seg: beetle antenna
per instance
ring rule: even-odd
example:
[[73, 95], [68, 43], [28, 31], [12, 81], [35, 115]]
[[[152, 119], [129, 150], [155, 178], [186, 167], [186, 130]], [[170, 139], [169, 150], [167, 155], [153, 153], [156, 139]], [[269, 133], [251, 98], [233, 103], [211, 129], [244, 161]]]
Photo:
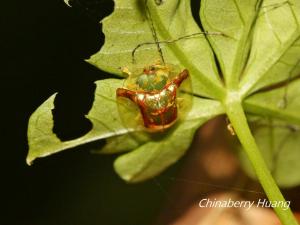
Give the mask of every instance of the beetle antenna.
[[[149, 22], [150, 20], [150, 28], [152, 33], [153, 39], [154, 37], [154, 42], [156, 46], [161, 59], [162, 63], [165, 64], [165, 62], [160, 44], [162, 42], [159, 42], [156, 31], [154, 25], [151, 13], [147, 4], [148, 2], [148, 0], [145, 0], [145, 4], [146, 16], [148, 20]], [[134, 51], [132, 55], [133, 57], [133, 62], [135, 61], [134, 58]]]
[[158, 41], [158, 40], [154, 42], [146, 42], [138, 44], [133, 50], [132, 53], [132, 62], [135, 63], [135, 54], [138, 49], [143, 46], [148, 45], [156, 45], [159, 47], [160, 51], [159, 50], [163, 63], [165, 63], [163, 59], [162, 50], [161, 52], [160, 44], [169, 44], [174, 43], [181, 40], [196, 37], [202, 35], [221, 35], [227, 37], [229, 37], [228, 36], [220, 32], [209, 32], [203, 31], [205, 32], [200, 32], [187, 35], [180, 37], [176, 39], [163, 41]]

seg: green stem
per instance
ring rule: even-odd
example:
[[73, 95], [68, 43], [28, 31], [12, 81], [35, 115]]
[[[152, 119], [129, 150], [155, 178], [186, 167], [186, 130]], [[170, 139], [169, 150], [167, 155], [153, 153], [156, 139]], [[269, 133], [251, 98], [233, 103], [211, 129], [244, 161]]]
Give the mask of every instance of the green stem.
[[[233, 127], [249, 159], [250, 160], [258, 178], [270, 202], [286, 201], [285, 200], [270, 172], [262, 156], [248, 125], [246, 117], [243, 109], [241, 103], [238, 93], [233, 93], [228, 96], [225, 102], [226, 112]], [[274, 210], [278, 216], [281, 221], [283, 225], [298, 225], [298, 224], [289, 207], [286, 211], [286, 209], [283, 206], [274, 208]]]

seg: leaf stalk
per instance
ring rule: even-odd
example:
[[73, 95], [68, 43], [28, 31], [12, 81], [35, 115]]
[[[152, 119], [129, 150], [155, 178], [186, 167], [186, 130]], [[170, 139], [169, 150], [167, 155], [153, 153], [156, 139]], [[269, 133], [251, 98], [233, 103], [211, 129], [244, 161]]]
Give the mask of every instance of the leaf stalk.
[[[252, 165], [261, 184], [270, 202], [276, 202], [281, 201], [286, 202], [279, 188], [273, 178], [264, 160], [253, 136], [250, 130], [242, 105], [240, 96], [238, 92], [230, 92], [227, 96], [224, 102], [225, 107], [227, 115], [243, 147], [243, 148], [252, 164]], [[299, 225], [295, 218], [290, 208], [287, 209], [282, 206], [280, 206], [273, 209], [281, 221], [283, 225]]]

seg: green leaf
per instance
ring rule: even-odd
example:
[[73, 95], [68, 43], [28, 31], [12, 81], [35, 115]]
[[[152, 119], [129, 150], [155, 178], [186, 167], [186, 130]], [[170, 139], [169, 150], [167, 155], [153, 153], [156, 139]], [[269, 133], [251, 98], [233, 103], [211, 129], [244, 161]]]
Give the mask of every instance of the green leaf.
[[133, 132], [131, 133], [125, 134], [112, 137], [106, 139], [106, 144], [100, 149], [101, 150], [97, 149], [92, 150], [92, 153], [103, 154], [112, 154], [124, 152], [132, 150], [138, 147], [146, 142], [150, 139], [150, 136], [145, 132]]
[[300, 39], [298, 39], [282, 56], [275, 65], [271, 67], [269, 71], [264, 75], [253, 89], [253, 91], [255, 91], [268, 86], [279, 83], [286, 80], [290, 80], [290, 79], [294, 78], [300, 74]]
[[[161, 133], [153, 134], [145, 132], [131, 132], [126, 134], [116, 136], [106, 139], [106, 145], [99, 149], [93, 149], [92, 153], [107, 154], [111, 154], [129, 151], [133, 150], [137, 148], [148, 141], [151, 141], [151, 138], [156, 140], [165, 138], [165, 134]], [[197, 98], [193, 98], [193, 102], [192, 103], [193, 107], [189, 113], [186, 117], [186, 120], [193, 120], [203, 118], [209, 118], [217, 115], [223, 113], [221, 106], [218, 102], [210, 100]], [[178, 121], [179, 123], [183, 121]]]
[[290, 83], [289, 85], [269, 91], [261, 92], [247, 98], [244, 102], [244, 106], [246, 111], [257, 115], [261, 115], [268, 116], [281, 119], [286, 121], [290, 123], [299, 124], [300, 126], [300, 81], [299, 79]]
[[[300, 175], [299, 177], [300, 163], [299, 164], [300, 156], [299, 150], [300, 140], [300, 127], [294, 125], [290, 125], [280, 121], [269, 119], [264, 119], [260, 118], [255, 121], [253, 126], [254, 134], [256, 140], [261, 150], [265, 160], [272, 174], [278, 185], [284, 188], [294, 187], [300, 184]], [[250, 176], [256, 180], [256, 176], [248, 159], [245, 155], [243, 150], [242, 152], [241, 150], [240, 155], [242, 166], [249, 176]]]
[[174, 132], [160, 141], [150, 141], [141, 146], [133, 151], [122, 156], [118, 157], [114, 164], [114, 167], [116, 171], [125, 181], [130, 182], [139, 182], [151, 178], [155, 176], [182, 157], [188, 148], [191, 143], [195, 131], [205, 120], [200, 120], [196, 121], [189, 121], [182, 123], [178, 126]]
[[[93, 129], [85, 135], [74, 140], [62, 142], [52, 131], [53, 127], [52, 109], [55, 96], [53, 96], [37, 109], [30, 119], [28, 133], [30, 150], [26, 161], [30, 163], [36, 158], [41, 157], [96, 140], [107, 138], [107, 143], [104, 148], [94, 150], [100, 153], [119, 153], [125, 151], [132, 151], [117, 159], [115, 167], [119, 174], [125, 179], [130, 182], [140, 181], [153, 176], [176, 161], [183, 155], [191, 141], [195, 130], [203, 123], [214, 116], [224, 112], [223, 106], [229, 108], [231, 103], [242, 98], [245, 107], [248, 112], [280, 118], [292, 123], [299, 123], [299, 105], [296, 100], [298, 94], [297, 81], [292, 82], [288, 87], [288, 104], [285, 109], [278, 107], [278, 102], [286, 91], [285, 87], [253, 94], [254, 91], [270, 85], [289, 80], [296, 76], [300, 69], [299, 38], [300, 34], [299, 25], [300, 5], [299, 1], [267, 0], [263, 1], [247, 0], [243, 1], [227, 0], [205, 0], [201, 2], [200, 16], [201, 22], [207, 32], [220, 32], [224, 35], [193, 35], [202, 31], [193, 19], [189, 1], [163, 1], [161, 5], [149, 0], [147, 4], [153, 21], [149, 21], [144, 1], [134, 0], [115, 0], [115, 12], [103, 20], [103, 30], [106, 36], [105, 44], [100, 51], [91, 57], [88, 61], [99, 68], [114, 74], [121, 74], [121, 67], [127, 66], [129, 69], [142, 68], [161, 59], [154, 42], [151, 26], [152, 22], [159, 40], [163, 42], [161, 46], [166, 63], [178, 65], [181, 69], [186, 68], [190, 71], [194, 94], [220, 100], [222, 104], [213, 100], [207, 100], [194, 97], [192, 110], [184, 121], [180, 121], [167, 132], [159, 134], [160, 138], [132, 129], [125, 128], [121, 122], [117, 107], [115, 94], [116, 88], [122, 86], [122, 81], [112, 79], [97, 82], [94, 105], [86, 117], [93, 123]], [[216, 65], [214, 55], [215, 53], [222, 70], [220, 75]], [[140, 45], [135, 54], [136, 63], [132, 64], [132, 54], [134, 49]], [[225, 87], [221, 80], [222, 75], [225, 79]], [[250, 93], [253, 95], [244, 100]], [[178, 148], [174, 149], [174, 142]], [[160, 149], [161, 145], [166, 150]]]
[[215, 101], [196, 98], [194, 98], [193, 108], [187, 117], [188, 118], [170, 130], [159, 139], [153, 139], [143, 144], [131, 152], [123, 155], [117, 158], [114, 164], [115, 170], [122, 178], [128, 182], [139, 182], [153, 177], [175, 162], [182, 157], [192, 142], [194, 134], [197, 128], [211, 118], [224, 112], [221, 104]]
[[[152, 64], [156, 61], [160, 59], [157, 49], [155, 45], [144, 45], [136, 51], [136, 63], [132, 66], [132, 53], [135, 48], [142, 43], [154, 42], [153, 36], [150, 27], [150, 23], [146, 15], [144, 1], [134, 0], [129, 0], [125, 1], [117, 0], [115, 3], [115, 8], [114, 12], [103, 20], [103, 31], [106, 37], [104, 45], [99, 52], [92, 56], [88, 61], [89, 62], [105, 71], [116, 74], [121, 74], [119, 67], [143, 67], [148, 64]], [[212, 51], [206, 39], [202, 34], [196, 37], [183, 39], [175, 42], [161, 45], [163, 53], [166, 63], [178, 65], [182, 68], [187, 68], [192, 76], [193, 92], [199, 95], [208, 96], [213, 98], [220, 97], [223, 93], [222, 85], [219, 78]], [[200, 29], [194, 21], [191, 12], [189, 1], [164, 1], [162, 5], [157, 5], [152, 1], [148, 1], [148, 5], [159, 40], [166, 41], [170, 41], [175, 40], [184, 36], [201, 32]], [[226, 38], [220, 35], [215, 38]]]
[[292, 1], [272, 0], [265, 0], [260, 10], [259, 15], [256, 21], [249, 59], [246, 67], [243, 76], [240, 86], [242, 89], [242, 94], [246, 95], [258, 89], [272, 84], [279, 81], [286, 80], [293, 68], [297, 67], [296, 71], [294, 73], [300, 72], [298, 66], [300, 50], [299, 46], [300, 30], [300, 2], [297, 0]]
[[[29, 152], [27, 158], [27, 163], [31, 164], [34, 159], [47, 156], [76, 146], [99, 140], [116, 136], [116, 137], [108, 141], [106, 146], [102, 149], [101, 153], [114, 153], [131, 150], [149, 140], [150, 136], [143, 132], [138, 131], [140, 134], [135, 134], [137, 131], [133, 129], [126, 128], [121, 121], [116, 100], [115, 91], [117, 88], [122, 86], [123, 82], [122, 80], [112, 79], [101, 80], [96, 82], [97, 87], [95, 93], [95, 97], [93, 105], [90, 111], [86, 117], [92, 122], [93, 128], [86, 135], [70, 141], [61, 141], [52, 130], [54, 125], [53, 121], [52, 110], [54, 107], [54, 103], [55, 95], [52, 96], [39, 107], [30, 117], [28, 130]], [[194, 98], [193, 104], [197, 108], [193, 108], [189, 113], [188, 118], [192, 120], [196, 118], [213, 116], [220, 113], [221, 107], [219, 103], [209, 100]]]
[[[241, 1], [231, 0], [218, 0], [214, 1], [208, 0], [203, 0], [201, 3], [200, 13], [202, 25], [206, 30], [210, 31], [212, 30], [221, 32], [229, 38], [219, 38], [212, 36], [208, 36], [210, 42], [217, 56], [223, 74], [226, 82], [229, 86], [233, 85], [237, 86], [238, 79], [246, 62], [249, 49], [249, 43], [252, 39], [250, 34], [252, 26], [255, 21], [257, 14], [255, 10], [256, 4], [258, 4], [257, 0], [245, 0]], [[231, 83], [235, 81], [235, 85]]]
[[97, 87], [95, 93], [95, 99], [92, 108], [86, 117], [93, 123], [93, 128], [86, 135], [70, 141], [61, 141], [53, 132], [54, 121], [53, 123], [52, 109], [54, 108], [54, 103], [55, 95], [52, 96], [41, 105], [30, 117], [28, 128], [28, 132], [29, 152], [27, 158], [27, 163], [31, 164], [33, 160], [40, 157], [44, 157], [63, 150], [94, 141], [129, 132], [129, 130], [122, 125], [119, 115], [117, 107], [115, 94], [116, 88], [122, 86], [122, 80], [112, 79], [106, 79], [108, 80], [97, 81], [96, 83]]

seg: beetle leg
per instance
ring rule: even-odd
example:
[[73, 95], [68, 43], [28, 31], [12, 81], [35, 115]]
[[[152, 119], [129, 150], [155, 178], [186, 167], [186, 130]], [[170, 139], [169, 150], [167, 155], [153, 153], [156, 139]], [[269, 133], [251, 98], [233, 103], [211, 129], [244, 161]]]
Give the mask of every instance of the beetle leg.
[[189, 73], [187, 69], [184, 69], [179, 75], [174, 78], [173, 83], [175, 83], [178, 88], [184, 80], [189, 76]]
[[137, 96], [135, 91], [133, 91], [126, 89], [122, 88], [118, 88], [116, 91], [117, 98], [118, 97], [123, 97], [127, 98], [136, 103], [137, 103]]

